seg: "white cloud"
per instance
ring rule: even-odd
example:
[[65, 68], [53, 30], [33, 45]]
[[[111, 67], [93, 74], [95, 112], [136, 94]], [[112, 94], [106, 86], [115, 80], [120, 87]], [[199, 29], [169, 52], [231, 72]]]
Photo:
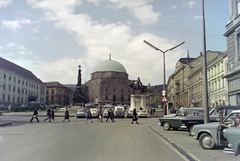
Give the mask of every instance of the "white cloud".
[[197, 20], [202, 19], [202, 16], [193, 16], [193, 20]]
[[14, 47], [19, 46], [13, 42], [11, 42], [7, 44], [7, 47]]
[[6, 7], [13, 2], [11, 1], [13, 0], [0, 0], [0, 8]]
[[38, 27], [34, 27], [29, 31], [35, 33], [39, 33], [39, 28]]
[[96, 5], [100, 5], [98, 4], [103, 0], [87, 0], [87, 1]]
[[12, 53], [16, 53], [16, 51], [21, 55], [25, 55], [32, 54], [32, 52], [25, 47], [26, 46], [15, 44], [17, 43], [11, 42], [6, 45], [6, 46], [12, 50], [13, 51], [15, 51]]
[[32, 23], [31, 20], [27, 19], [23, 19], [21, 20], [13, 20], [15, 21], [2, 20], [1, 23], [4, 29], [5, 28], [10, 29], [15, 31], [21, 29], [23, 24], [30, 24]]
[[158, 19], [160, 15], [160, 13], [156, 12], [153, 11], [153, 6], [148, 4], [152, 0], [130, 0], [132, 1], [126, 0], [111, 0], [109, 1], [116, 5], [117, 8], [124, 8], [124, 7], [128, 9], [130, 13], [132, 13], [134, 17], [140, 20], [142, 24], [153, 24], [157, 23]]
[[44, 36], [44, 40], [45, 42], [49, 42], [50, 41], [50, 37], [48, 36]]
[[134, 16], [140, 20], [142, 24], [153, 24], [157, 23], [158, 19], [158, 18], [160, 15], [160, 13], [154, 13], [152, 10], [153, 7], [150, 5], [144, 5], [146, 6], [142, 6], [136, 7], [132, 9], [132, 14], [133, 12]]
[[172, 9], [176, 9], [177, 7], [178, 6], [174, 5], [173, 4]]
[[188, 1], [188, 2], [183, 4], [183, 7], [187, 7], [192, 8], [198, 3], [195, 1], [192, 0]]

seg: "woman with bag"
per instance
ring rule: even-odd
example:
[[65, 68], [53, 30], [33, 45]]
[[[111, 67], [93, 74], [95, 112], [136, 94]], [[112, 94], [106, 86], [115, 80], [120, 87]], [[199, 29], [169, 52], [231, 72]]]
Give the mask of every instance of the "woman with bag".
[[137, 124], [139, 124], [137, 120], [138, 120], [138, 115], [135, 108], [134, 108], [133, 112], [132, 123], [133, 125], [133, 121], [136, 121]]

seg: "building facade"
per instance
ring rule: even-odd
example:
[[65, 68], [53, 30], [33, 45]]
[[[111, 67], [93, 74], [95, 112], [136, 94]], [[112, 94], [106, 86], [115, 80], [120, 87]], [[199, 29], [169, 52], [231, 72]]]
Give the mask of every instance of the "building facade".
[[62, 105], [60, 106], [70, 105], [71, 103], [71, 98], [73, 91], [69, 88], [66, 87], [58, 82], [45, 82], [47, 90], [46, 91], [46, 104], [49, 105]]
[[[203, 105], [203, 69], [203, 57], [201, 53], [200, 56], [196, 58], [181, 58], [176, 64], [174, 73], [169, 77], [168, 82], [168, 95], [169, 103], [172, 103], [174, 107], [175, 106], [193, 106], [202, 107]], [[218, 72], [215, 72], [215, 68], [212, 67], [223, 65], [223, 52], [213, 51], [207, 51], [206, 53], [207, 57], [207, 61], [209, 65], [211, 61], [211, 66], [208, 66], [208, 72], [214, 69], [215, 74], [210, 76], [208, 73], [208, 78], [212, 78], [207, 81], [209, 85], [209, 81], [214, 82], [215, 82], [216, 78], [221, 80], [221, 82], [224, 82], [222, 77], [224, 71], [222, 70]], [[218, 85], [212, 92], [212, 96], [218, 93], [219, 97], [217, 96], [218, 101], [223, 100], [223, 96], [226, 92], [224, 91], [224, 87], [225, 86], [221, 85], [221, 90], [217, 89]], [[221, 66], [221, 69], [223, 69], [223, 66]], [[212, 69], [210, 70], [209, 69], [210, 67]], [[221, 100], [220, 98], [221, 95]]]
[[227, 71], [225, 78], [227, 78], [228, 86], [228, 96], [229, 104], [234, 105], [240, 105], [240, 1], [238, 0], [229, 0], [229, 12], [230, 10], [229, 16], [230, 14], [229, 20], [226, 26], [226, 31], [225, 35], [227, 39], [227, 52], [228, 56]]
[[37, 103], [40, 104], [45, 104], [46, 98], [46, 87], [44, 83], [39, 79], [30, 71], [19, 66], [7, 60], [0, 57], [0, 106], [10, 106], [8, 105], [15, 106], [26, 105], [31, 102]]
[[226, 78], [224, 78], [225, 72], [226, 63], [227, 57], [227, 53], [219, 53], [219, 55], [213, 59], [208, 63], [207, 67], [208, 73], [207, 71], [208, 83], [208, 94], [209, 100], [208, 100], [211, 107], [226, 105], [228, 105], [228, 88], [226, 88], [227, 84]]

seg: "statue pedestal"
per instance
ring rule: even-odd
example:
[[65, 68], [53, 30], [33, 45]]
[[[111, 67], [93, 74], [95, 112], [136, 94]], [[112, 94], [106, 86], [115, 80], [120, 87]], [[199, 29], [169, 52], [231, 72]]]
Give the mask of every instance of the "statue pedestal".
[[132, 109], [136, 108], [136, 111], [140, 111], [140, 107], [141, 108], [144, 110], [146, 110], [146, 99], [145, 95], [136, 94], [132, 94], [131, 97], [131, 99], [130, 110], [134, 110]]

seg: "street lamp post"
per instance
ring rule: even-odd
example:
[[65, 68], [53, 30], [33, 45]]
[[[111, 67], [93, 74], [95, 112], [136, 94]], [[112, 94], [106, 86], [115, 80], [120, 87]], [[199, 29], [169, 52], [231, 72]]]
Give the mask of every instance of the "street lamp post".
[[207, 65], [206, 48], [206, 39], [205, 22], [204, 5], [204, 0], [202, 0], [202, 11], [203, 27], [203, 82], [204, 86], [203, 95], [204, 98], [203, 99], [204, 115], [204, 123], [208, 123], [209, 121], [209, 115], [208, 98], [208, 91], [207, 74]]
[[[164, 51], [156, 47], [150, 43], [145, 40], [143, 42], [145, 43], [157, 51], [158, 51], [162, 52], [163, 56], [163, 68], [164, 72], [163, 70], [164, 77], [163, 92], [165, 96], [166, 94], [166, 77], [165, 62], [165, 53], [167, 53], [169, 51], [173, 50], [178, 47], [184, 43], [186, 42], [183, 41], [176, 45], [171, 48]], [[164, 102], [164, 114], [167, 115], [166, 102]]]

